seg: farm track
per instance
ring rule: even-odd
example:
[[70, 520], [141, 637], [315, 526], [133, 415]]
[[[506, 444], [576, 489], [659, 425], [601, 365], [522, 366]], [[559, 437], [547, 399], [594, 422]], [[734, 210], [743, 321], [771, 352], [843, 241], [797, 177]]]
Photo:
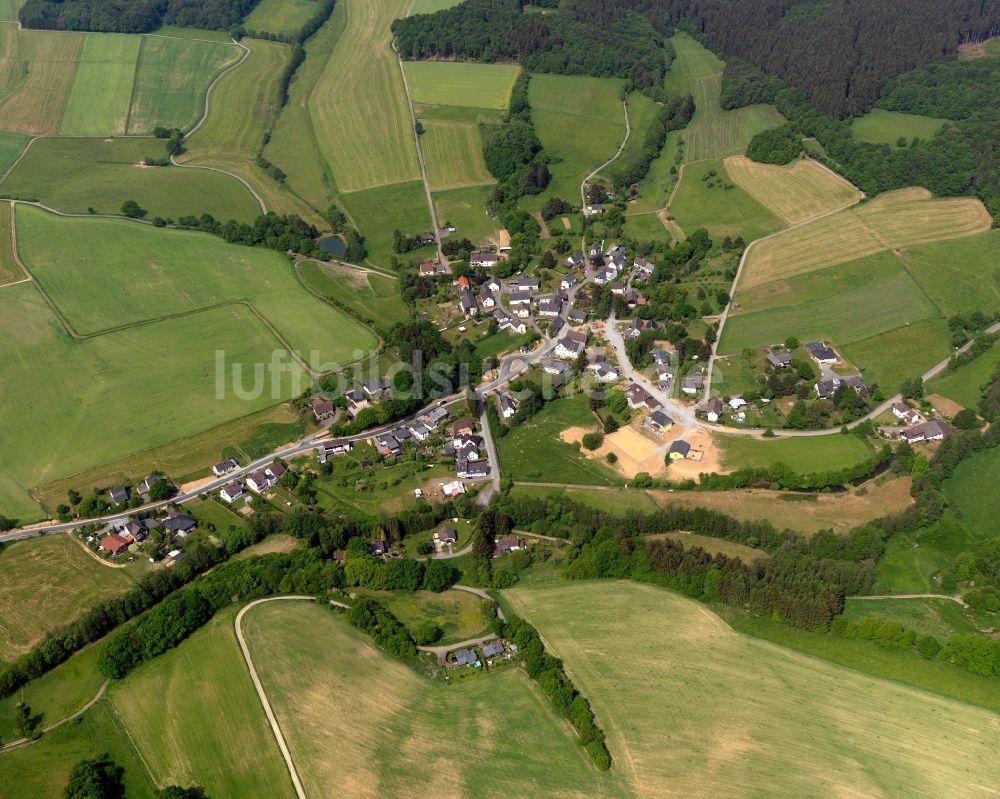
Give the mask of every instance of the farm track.
[[[41, 728], [40, 732], [42, 736], [79, 717], [96, 704], [104, 695], [109, 684], [110, 680], [105, 680], [100, 687], [96, 694], [82, 707], [70, 715]], [[20, 738], [0, 746], [0, 752], [5, 752], [17, 748], [35, 743], [38, 739]]]

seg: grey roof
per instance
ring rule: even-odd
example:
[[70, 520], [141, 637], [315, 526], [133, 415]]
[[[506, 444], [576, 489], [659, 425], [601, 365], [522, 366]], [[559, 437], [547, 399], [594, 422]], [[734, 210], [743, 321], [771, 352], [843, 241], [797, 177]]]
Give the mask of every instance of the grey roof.
[[650, 421], [661, 427], [664, 427], [672, 424], [673, 420], [665, 413], [661, 410], [655, 410], [650, 416]]
[[166, 530], [170, 532], [185, 532], [194, 529], [197, 525], [196, 521], [187, 515], [179, 514], [169, 517], [163, 521], [163, 525]]
[[512, 304], [525, 304], [530, 303], [532, 296], [529, 291], [521, 290], [513, 291], [509, 294], [509, 302]]
[[809, 342], [803, 346], [811, 353], [813, 357], [820, 361], [831, 360], [835, 360], [838, 358], [837, 353], [824, 342]]
[[490, 467], [488, 462], [484, 460], [478, 460], [468, 461], [461, 459], [456, 461], [456, 472], [466, 477], [484, 477], [490, 474]]
[[118, 487], [114, 487], [109, 490], [109, 494], [113, 502], [117, 504], [129, 501], [131, 491], [126, 487], [120, 486]]
[[569, 321], [573, 322], [581, 323], [587, 320], [587, 312], [581, 309], [574, 309], [569, 311], [568, 316]]
[[671, 444], [670, 451], [672, 453], [678, 453], [685, 456], [690, 452], [690, 445], [688, 442], [681, 440], [676, 440]]
[[792, 353], [788, 351], [776, 353], [770, 351], [767, 355], [767, 360], [774, 366], [780, 368], [789, 365], [792, 359]]
[[837, 379], [826, 379], [818, 381], [815, 385], [816, 394], [821, 398], [826, 398], [833, 395], [841, 381]]
[[453, 528], [447, 527], [443, 527], [438, 530], [438, 540], [445, 542], [453, 542], [457, 541], [458, 535], [457, 531]]
[[461, 649], [454, 652], [454, 662], [459, 665], [470, 665], [478, 662], [479, 658], [473, 650], [469, 649]]
[[503, 654], [504, 650], [503, 644], [498, 642], [491, 642], [482, 645], [481, 649], [485, 657], [494, 657], [498, 655]]
[[552, 371], [559, 374], [572, 371], [572, 367], [566, 362], [554, 359], [543, 359], [542, 364], [543, 369], [547, 371]]

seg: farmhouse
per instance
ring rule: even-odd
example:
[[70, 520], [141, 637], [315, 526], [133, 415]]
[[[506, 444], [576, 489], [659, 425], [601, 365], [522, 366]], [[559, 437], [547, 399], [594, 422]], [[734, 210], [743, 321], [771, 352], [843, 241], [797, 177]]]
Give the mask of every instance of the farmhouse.
[[472, 252], [470, 256], [469, 262], [472, 267], [490, 267], [494, 266], [499, 262], [500, 258], [498, 254], [490, 252]]
[[311, 406], [314, 417], [317, 422], [334, 414], [334, 405], [330, 399], [323, 397], [317, 397], [312, 400]]
[[603, 214], [604, 208], [602, 204], [592, 204], [584, 206], [583, 213], [585, 217], [591, 217]]
[[217, 476], [221, 476], [239, 467], [238, 464], [234, 459], [230, 458], [216, 464], [212, 468], [213, 474]]
[[690, 451], [690, 445], [688, 442], [678, 439], [672, 443], [669, 451], [668, 456], [671, 461], [681, 460], [687, 458]]
[[238, 481], [231, 481], [224, 486], [220, 491], [220, 497], [226, 502], [231, 504], [243, 496], [243, 485]]
[[805, 349], [809, 352], [811, 356], [818, 364], [825, 365], [836, 364], [840, 358], [835, 351], [824, 342], [811, 342], [804, 345]]
[[767, 362], [775, 369], [783, 369], [789, 366], [792, 360], [792, 353], [788, 351], [779, 352], [769, 351], [766, 357]]
[[529, 306], [532, 300], [532, 296], [530, 292], [526, 290], [520, 290], [516, 291], [512, 291], [508, 297], [509, 304], [512, 306]]
[[579, 354], [585, 350], [587, 335], [586, 331], [571, 331], [566, 332], [557, 344], [554, 354], [559, 357], [570, 358], [577, 358]]
[[923, 417], [919, 413], [902, 402], [893, 403], [892, 410], [894, 415], [908, 425], [918, 424], [923, 421]]
[[506, 537], [497, 540], [494, 550], [494, 556], [500, 555], [525, 549], [525, 542], [524, 538]]
[[499, 397], [499, 404], [503, 418], [508, 419], [516, 414], [519, 406], [515, 397], [508, 392], [502, 392]]
[[509, 282], [509, 290], [512, 292], [516, 291], [537, 292], [540, 288], [540, 281], [537, 277], [524, 276]]
[[910, 443], [915, 443], [923, 441], [931, 441], [942, 440], [951, 436], [952, 432], [951, 428], [941, 422], [935, 420], [931, 420], [910, 427], [900, 432], [899, 436], [901, 439]]
[[130, 542], [124, 538], [116, 534], [109, 534], [102, 539], [99, 549], [115, 557], [126, 551]]
[[458, 666], [467, 666], [478, 667], [480, 663], [479, 659], [474, 650], [468, 649], [461, 649], [453, 652], [454, 664]]
[[128, 487], [120, 486], [122, 487], [114, 487], [109, 490], [109, 496], [112, 504], [119, 505], [127, 503], [131, 497], [131, 493]]
[[703, 389], [704, 379], [701, 375], [695, 375], [683, 378], [681, 385], [682, 392], [689, 395], [695, 395]]

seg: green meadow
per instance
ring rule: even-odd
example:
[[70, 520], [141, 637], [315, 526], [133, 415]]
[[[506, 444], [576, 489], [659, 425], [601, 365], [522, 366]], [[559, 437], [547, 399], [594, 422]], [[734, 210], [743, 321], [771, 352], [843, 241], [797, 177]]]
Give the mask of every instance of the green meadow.
[[907, 270], [945, 316], [961, 313], [967, 314], [978, 310], [989, 313], [1000, 312], [1000, 231], [992, 231], [948, 242], [903, 248], [900, 257]]
[[498, 225], [485, 211], [492, 187], [488, 185], [477, 186], [436, 192], [432, 195], [440, 225], [449, 222], [456, 228], [455, 237], [466, 237], [476, 245], [487, 239], [496, 240]]
[[244, 25], [249, 30], [288, 35], [297, 33], [307, 21], [317, 13], [320, 3], [316, 0], [261, 0], [244, 20]]
[[370, 319], [375, 328], [384, 333], [398, 323], [410, 319], [410, 313], [400, 294], [399, 280], [386, 276], [331, 266], [311, 261], [303, 261], [297, 268], [301, 280], [310, 288], [340, 305], [345, 306], [355, 315], [363, 319]]
[[877, 144], [888, 144], [895, 145], [900, 137], [905, 138], [907, 146], [913, 138], [927, 139], [932, 138], [947, 120], [918, 115], [896, 112], [877, 108], [853, 121], [851, 128], [854, 137], [860, 140]]
[[6, 173], [23, 150], [30, 138], [26, 135], [7, 133], [0, 133], [0, 177]]
[[926, 370], [948, 357], [951, 351], [951, 339], [946, 320], [937, 317], [923, 319], [881, 334], [845, 345], [841, 350], [843, 355], [856, 366], [865, 368], [865, 378], [871, 382], [878, 382], [887, 394], [896, 391], [904, 380], [923, 374]]
[[519, 71], [517, 65], [468, 63], [441, 61], [406, 61], [404, 67], [413, 102], [417, 104], [462, 106], [502, 110], [507, 108], [512, 87]]
[[1000, 346], [994, 345], [991, 349], [976, 358], [970, 363], [953, 370], [947, 370], [927, 384], [928, 392], [939, 394], [969, 408], [976, 409], [980, 401], [982, 387], [986, 385], [1000, 363]]
[[744, 436], [716, 435], [714, 441], [721, 451], [723, 465], [728, 468], [761, 468], [772, 467], [778, 463], [784, 463], [794, 471], [803, 474], [821, 471], [836, 470], [853, 466], [873, 455], [872, 447], [858, 435], [830, 435], [810, 438], [796, 437], [761, 439]]
[[111, 34], [91, 33], [86, 37], [70, 95], [60, 127], [60, 134], [64, 136], [92, 136], [124, 134], [128, 128], [129, 111], [140, 48], [142, 41], [141, 37], [125, 34]]
[[393, 231], [397, 229], [406, 233], [414, 233], [430, 231], [432, 227], [422, 180], [353, 192], [342, 196], [341, 201], [347, 212], [366, 237], [369, 261], [377, 266], [388, 267], [393, 254]]

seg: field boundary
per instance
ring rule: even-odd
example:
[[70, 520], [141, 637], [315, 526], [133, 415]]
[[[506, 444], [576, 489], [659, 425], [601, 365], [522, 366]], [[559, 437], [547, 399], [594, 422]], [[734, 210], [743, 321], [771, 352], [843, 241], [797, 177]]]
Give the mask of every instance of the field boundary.
[[[96, 694], [84, 705], [72, 714], [41, 728], [40, 733], [42, 735], [46, 734], [77, 718], [91, 708], [103, 697], [110, 682], [107, 678], [100, 687]], [[41, 738], [30, 739], [26, 738], [20, 738], [0, 746], [0, 752], [4, 752], [34, 743]]]

